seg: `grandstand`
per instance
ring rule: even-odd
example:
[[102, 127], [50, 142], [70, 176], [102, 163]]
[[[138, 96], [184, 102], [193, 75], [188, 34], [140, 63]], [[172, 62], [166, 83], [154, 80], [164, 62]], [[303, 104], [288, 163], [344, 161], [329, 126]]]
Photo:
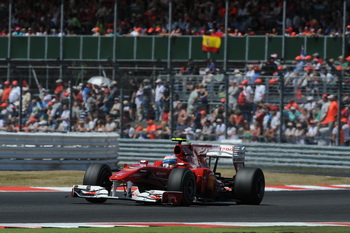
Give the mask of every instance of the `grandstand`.
[[[146, 1], [142, 0], [128, 1], [43, 1], [5, 0], [0, 5], [0, 80], [2, 94], [8, 86], [5, 82], [9, 82], [12, 89], [16, 86], [12, 81], [18, 81], [21, 90], [15, 102], [5, 98], [1, 101], [2, 109], [0, 128], [7, 131], [97, 131], [106, 132], [107, 118], [112, 117], [115, 123], [112, 130], [117, 132], [123, 137], [150, 137], [140, 132], [136, 133], [138, 126], [146, 128], [146, 121], [156, 118], [157, 105], [154, 99], [158, 79], [168, 86], [167, 110], [164, 103], [162, 113], [163, 119], [157, 119], [157, 135], [164, 138], [174, 134], [195, 139], [203, 139], [204, 120], [209, 120], [213, 126], [211, 139], [218, 139], [215, 135], [216, 119], [222, 117], [226, 126], [225, 137], [230, 138], [229, 133], [235, 131], [232, 138], [248, 139], [247, 135], [258, 131], [254, 125], [258, 117], [260, 132], [254, 137], [249, 136], [249, 140], [266, 141], [269, 136], [265, 135], [271, 125], [264, 125], [259, 110], [265, 117], [267, 112], [279, 111], [279, 127], [275, 129], [272, 141], [306, 143], [305, 137], [311, 120], [321, 119], [318, 112], [310, 112], [302, 119], [288, 119], [289, 112], [283, 110], [289, 100], [294, 99], [301, 109], [311, 97], [321, 109], [322, 94], [335, 95], [338, 99], [339, 110], [337, 124], [344, 118], [348, 118], [347, 109], [349, 90], [349, 64], [350, 60], [347, 44], [350, 28], [346, 26], [348, 9], [345, 1], [306, 0], [269, 2], [260, 0], [238, 1]], [[257, 79], [261, 79], [264, 86], [264, 97], [261, 101], [248, 100], [251, 108], [248, 112], [237, 104], [240, 84], [246, 80], [254, 95], [257, 90]], [[143, 116], [142, 122], [137, 121], [136, 94], [139, 88], [144, 88], [147, 78], [153, 93], [149, 102], [148, 116]], [[202, 51], [204, 36], [221, 37], [221, 44], [217, 53]], [[295, 127], [300, 123], [305, 131], [300, 139], [287, 140], [285, 131], [289, 122]], [[322, 143], [344, 144], [339, 133], [332, 130], [327, 134], [315, 136]], [[116, 84], [104, 86], [89, 86], [88, 79], [94, 76], [107, 77]], [[252, 126], [247, 130], [242, 122], [235, 121], [240, 110]], [[202, 103], [197, 96], [193, 105], [190, 101], [194, 93], [208, 92]], [[113, 115], [110, 111], [116, 98], [120, 101]], [[56, 94], [57, 80], [62, 80], [62, 91]], [[29, 88], [31, 96], [28, 104], [23, 98]], [[68, 119], [63, 119], [64, 105], [68, 108]], [[202, 85], [201, 90], [194, 91], [198, 85]], [[187, 111], [192, 104], [194, 110]], [[169, 111], [171, 117], [163, 113]], [[97, 127], [98, 122], [105, 127]]]

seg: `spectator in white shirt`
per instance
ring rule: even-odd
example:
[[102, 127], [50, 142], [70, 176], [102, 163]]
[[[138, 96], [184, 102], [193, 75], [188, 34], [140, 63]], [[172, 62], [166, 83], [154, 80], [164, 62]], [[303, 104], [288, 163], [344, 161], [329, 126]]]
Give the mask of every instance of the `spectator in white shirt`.
[[236, 125], [231, 124], [231, 126], [230, 124], [227, 130], [227, 137], [228, 135], [227, 139], [230, 140], [238, 140], [239, 138], [237, 134], [237, 130], [235, 126]]
[[306, 144], [317, 144], [318, 142], [317, 136], [319, 136], [319, 132], [318, 131], [319, 126], [317, 125], [318, 121], [316, 120], [310, 120], [310, 124], [309, 124], [307, 133], [306, 134]]
[[280, 125], [280, 112], [277, 113], [276, 111], [271, 111], [272, 116], [270, 126], [273, 129], [277, 129]]
[[256, 86], [254, 94], [254, 100], [253, 98], [254, 103], [259, 103], [264, 101], [265, 94], [266, 88], [261, 79], [257, 79], [255, 82]]
[[11, 91], [9, 95], [9, 102], [12, 103], [13, 103], [19, 100], [20, 96], [20, 86], [18, 86], [18, 82], [19, 81], [16, 80], [12, 81], [12, 87]]
[[292, 122], [288, 122], [287, 125], [287, 126], [284, 132], [285, 139], [287, 143], [295, 143], [295, 133], [296, 129], [293, 124]]
[[163, 95], [165, 88], [163, 84], [161, 79], [157, 79], [156, 82], [156, 86], [157, 84], [155, 91], [155, 108], [156, 106], [155, 113], [155, 121], [160, 121], [158, 120], [162, 118], [161, 117], [163, 112], [163, 107], [164, 95]]
[[70, 109], [69, 111], [68, 106], [69, 105], [65, 104], [62, 106], [63, 110], [62, 112], [59, 120], [61, 121], [58, 128], [59, 131], [63, 131], [68, 130], [69, 123]]
[[256, 87], [255, 88], [253, 102], [253, 106], [252, 113], [254, 114], [258, 105], [264, 101], [265, 96], [266, 88], [261, 79], [260, 80], [259, 78], [255, 80]]
[[107, 132], [116, 132], [117, 125], [115, 121], [114, 122], [114, 118], [109, 115], [106, 115], [106, 119], [105, 130]]
[[219, 141], [224, 140], [225, 138], [225, 131], [226, 127], [221, 118], [218, 118], [216, 121], [217, 125], [216, 123], [215, 132], [216, 140]]
[[144, 97], [143, 91], [143, 87], [141, 85], [138, 90], [135, 95], [136, 95], [135, 99], [136, 111], [136, 120], [137, 122], [141, 122], [143, 119], [143, 107], [142, 105]]

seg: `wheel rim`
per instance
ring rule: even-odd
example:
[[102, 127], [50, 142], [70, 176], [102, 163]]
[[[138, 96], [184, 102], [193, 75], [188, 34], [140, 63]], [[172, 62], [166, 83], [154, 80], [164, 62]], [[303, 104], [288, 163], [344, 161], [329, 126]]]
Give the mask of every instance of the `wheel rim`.
[[106, 170], [104, 170], [101, 175], [100, 178], [100, 186], [101, 186], [107, 189], [109, 193], [111, 191], [112, 183], [109, 179], [112, 174], [110, 171]]
[[106, 187], [110, 186], [110, 182], [111, 182], [109, 179], [110, 175], [111, 176], [108, 172], [104, 172], [101, 178], [102, 183], [101, 181], [101, 186]]
[[264, 193], [264, 182], [262, 177], [259, 177], [257, 181], [257, 187], [256, 185], [257, 191], [257, 197], [261, 199], [262, 197], [263, 199]]
[[193, 179], [191, 179], [193, 178], [189, 179], [186, 185], [185, 189], [187, 194], [189, 198], [193, 198], [194, 197], [195, 187], [194, 189], [195, 185], [193, 184], [195, 184]]

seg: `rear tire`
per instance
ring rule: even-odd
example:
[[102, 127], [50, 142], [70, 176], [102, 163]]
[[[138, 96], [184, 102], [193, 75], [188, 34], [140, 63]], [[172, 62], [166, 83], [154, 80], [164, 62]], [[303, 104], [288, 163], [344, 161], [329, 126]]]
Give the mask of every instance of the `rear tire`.
[[233, 195], [234, 199], [236, 199], [237, 204], [259, 205], [264, 197], [265, 187], [265, 180], [263, 172], [260, 168], [251, 168], [245, 167], [240, 169], [236, 175], [235, 179]]
[[[112, 183], [109, 179], [112, 174], [111, 170], [109, 166], [105, 164], [93, 164], [91, 165], [90, 165], [85, 173], [83, 181], [84, 186], [85, 185], [92, 185], [101, 186], [105, 188], [110, 192], [112, 184]], [[86, 198], [86, 200], [92, 203], [103, 203], [108, 199], [102, 198]]]
[[178, 191], [183, 193], [183, 198], [181, 204], [184, 205], [188, 205], [192, 204], [196, 193], [196, 184], [195, 177], [192, 171], [186, 168], [176, 168], [171, 171], [171, 172], [169, 176], [167, 188], [167, 191]]

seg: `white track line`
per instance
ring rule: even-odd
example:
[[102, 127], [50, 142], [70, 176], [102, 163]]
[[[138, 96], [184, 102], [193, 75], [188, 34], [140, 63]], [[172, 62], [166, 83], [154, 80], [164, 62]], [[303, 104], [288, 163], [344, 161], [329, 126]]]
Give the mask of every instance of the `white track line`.
[[[350, 190], [350, 185], [340, 184], [338, 185], [292, 185], [270, 186], [266, 186], [265, 191], [302, 191], [323, 190]], [[23, 187], [23, 191], [20, 187], [0, 187], [0, 192], [51, 192], [49, 191], [56, 192], [71, 192], [72, 188], [73, 187]]]

